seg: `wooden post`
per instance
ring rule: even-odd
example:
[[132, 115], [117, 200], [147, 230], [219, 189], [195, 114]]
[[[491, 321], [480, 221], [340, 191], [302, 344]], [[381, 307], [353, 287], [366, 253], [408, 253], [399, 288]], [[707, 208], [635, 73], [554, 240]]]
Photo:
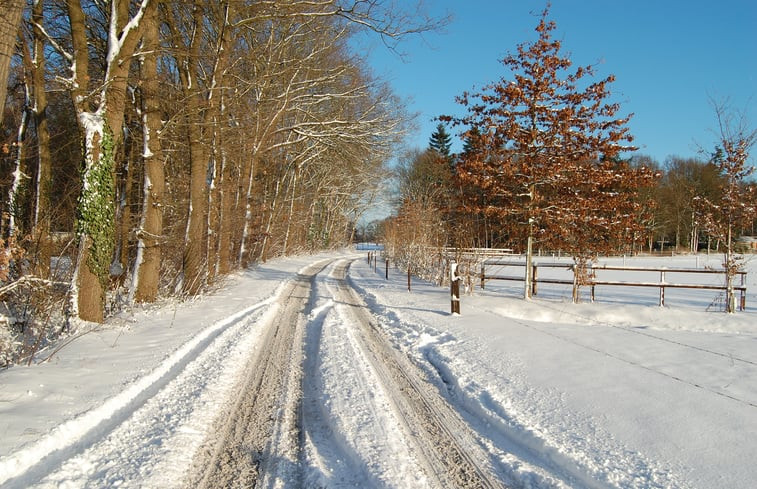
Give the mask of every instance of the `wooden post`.
[[532, 297], [537, 295], [537, 278], [538, 266], [535, 262], [532, 267], [532, 294], [531, 292]]
[[576, 265], [572, 265], [571, 267], [574, 273], [573, 282], [572, 299], [574, 304], [578, 304], [578, 268]]
[[740, 292], [740, 311], [745, 311], [746, 305], [746, 291], [745, 287], [746, 275], [747, 274], [743, 273], [741, 275], [741, 284], [742, 288]]
[[460, 314], [460, 277], [457, 272], [457, 263], [453, 261], [450, 264], [450, 281], [451, 303], [451, 314]]
[[481, 266], [480, 281], [480, 287], [483, 291], [485, 288], [485, 265], [483, 262]]
[[387, 258], [385, 262], [386, 264], [385, 273], [385, 277], [388, 281], [389, 277], [389, 259]]
[[410, 268], [408, 265], [407, 272], [407, 288], [410, 293], [411, 290], [411, 273]]
[[665, 283], [665, 271], [661, 271], [661, 275], [660, 282], [661, 283], [660, 290], [660, 294], [659, 303], [660, 307], [664, 307], [665, 293], [665, 288], [663, 284]]

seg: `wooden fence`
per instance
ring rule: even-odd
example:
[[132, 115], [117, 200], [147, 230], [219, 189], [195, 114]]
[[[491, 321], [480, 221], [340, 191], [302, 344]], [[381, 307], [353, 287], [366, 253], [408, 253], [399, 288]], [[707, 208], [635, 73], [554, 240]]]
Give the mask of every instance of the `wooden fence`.
[[[575, 265], [566, 263], [534, 263], [532, 270], [533, 281], [531, 295], [536, 297], [539, 284], [552, 284], [573, 285], [575, 298], [578, 286], [587, 286], [591, 288], [591, 300], [595, 301], [595, 290], [597, 286], [619, 286], [652, 287], [659, 288], [659, 306], [665, 306], [665, 290], [669, 288], [678, 288], [716, 290], [727, 291], [727, 285], [678, 282], [666, 282], [666, 274], [718, 274], [725, 277], [725, 270], [657, 267], [635, 267], [602, 265], [589, 267], [589, 283], [579, 283], [575, 273]], [[486, 260], [481, 264], [480, 277], [480, 285], [483, 290], [487, 281], [493, 280], [516, 281], [524, 281], [524, 275], [488, 275], [486, 266], [511, 267], [526, 267], [525, 263], [521, 262], [490, 260]], [[597, 273], [603, 271], [610, 270], [630, 272], [654, 272], [659, 273], [659, 281], [630, 281], [602, 280], [597, 278]], [[571, 271], [573, 279], [549, 278], [539, 278], [538, 272], [540, 268], [560, 268]], [[740, 278], [740, 284], [732, 287], [734, 291], [738, 291], [740, 295], [739, 308], [743, 311], [746, 307], [746, 271], [741, 271], [736, 273]]]

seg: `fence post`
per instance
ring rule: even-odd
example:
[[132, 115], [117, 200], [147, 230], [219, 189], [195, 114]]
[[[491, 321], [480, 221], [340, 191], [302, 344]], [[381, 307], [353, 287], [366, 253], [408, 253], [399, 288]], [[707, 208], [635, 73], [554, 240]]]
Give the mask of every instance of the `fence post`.
[[485, 263], [482, 263], [481, 265], [480, 282], [480, 287], [483, 291], [485, 288]]
[[574, 275], [573, 279], [573, 283], [572, 298], [574, 304], [578, 304], [578, 267], [574, 264], [570, 266], [572, 270]]
[[449, 268], [450, 278], [451, 307], [451, 314], [460, 314], [460, 277], [457, 272], [457, 262], [452, 261]]
[[407, 287], [409, 293], [411, 290], [411, 274], [410, 267], [408, 264], [407, 273]]
[[531, 293], [532, 297], [536, 296], [537, 294], [537, 290], [538, 270], [538, 266], [535, 262], [532, 267], [532, 291]]
[[664, 307], [665, 291], [664, 282], [665, 284], [665, 271], [661, 271], [660, 284], [661, 282], [660, 290], [660, 294], [659, 303], [660, 307]]
[[742, 271], [741, 276], [741, 287], [742, 287], [740, 291], [740, 311], [745, 311], [746, 305], [746, 287], [745, 289], [746, 281], [746, 273]]
[[389, 277], [389, 263], [390, 261], [387, 257], [386, 262], [385, 277], [388, 281]]

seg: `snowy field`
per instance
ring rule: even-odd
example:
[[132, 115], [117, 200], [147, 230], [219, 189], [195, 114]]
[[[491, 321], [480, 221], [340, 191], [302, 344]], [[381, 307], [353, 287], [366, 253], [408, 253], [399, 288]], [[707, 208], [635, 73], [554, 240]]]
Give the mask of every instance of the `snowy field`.
[[[262, 325], [275, 320], [282, 289], [300, 271], [317, 262], [327, 267], [315, 279], [307, 311], [307, 338], [320, 338], [308, 347], [308, 355], [321, 355], [306, 366], [317, 371], [303, 390], [304, 412], [314, 416], [300, 460], [308, 487], [428, 487], [429, 483], [417, 466], [411, 426], [392, 405], [397, 392], [386, 392], [369, 364], [336, 292], [335, 266], [353, 258], [347, 280], [358, 291], [394, 346], [413, 360], [433, 388], [446, 399], [473, 432], [485, 464], [505, 487], [649, 488], [752, 488], [757, 474], [757, 265], [749, 261], [747, 311], [729, 315], [717, 311], [723, 304], [718, 291], [666, 290], [666, 308], [657, 307], [658, 289], [618, 287], [598, 288], [596, 303], [572, 304], [570, 287], [543, 285], [532, 303], [520, 299], [522, 283], [497, 282], [462, 298], [462, 316], [449, 315], [449, 290], [415, 280], [409, 293], [404, 275], [396, 270], [373, 272], [362, 251], [276, 260], [233, 276], [215, 293], [184, 304], [163, 304], [124, 314], [75, 338], [49, 358], [53, 350], [41, 352], [39, 364], [0, 371], [0, 487], [183, 487], [195, 456], [259, 342]], [[720, 256], [625, 259], [628, 266], [720, 267]], [[296, 487], [285, 476], [269, 487]]]
[[[747, 312], [728, 315], [716, 311], [719, 291], [666, 290], [666, 308], [658, 307], [659, 289], [620, 287], [597, 287], [597, 304], [571, 304], [571, 286], [541, 285], [537, 301], [522, 301], [522, 283], [494, 282], [462, 299], [461, 317], [449, 317], [449, 292], [418, 283], [409, 294], [399, 272], [389, 284], [380, 276], [363, 272], [355, 279], [385, 318], [395, 318], [391, 326], [399, 342], [439, 375], [455, 400], [485, 432], [518, 457], [550, 471], [572, 470], [573, 465], [599, 482], [595, 484], [575, 474], [576, 487], [753, 487], [757, 477], [757, 442], [749, 433], [757, 433], [757, 269], [753, 260], [749, 262]], [[691, 268], [696, 266], [720, 268], [720, 256], [678, 257], [625, 259], [626, 266]], [[624, 265], [622, 257], [598, 263]], [[626, 274], [609, 277], [629, 281]], [[542, 257], [538, 261], [553, 262], [554, 258]]]

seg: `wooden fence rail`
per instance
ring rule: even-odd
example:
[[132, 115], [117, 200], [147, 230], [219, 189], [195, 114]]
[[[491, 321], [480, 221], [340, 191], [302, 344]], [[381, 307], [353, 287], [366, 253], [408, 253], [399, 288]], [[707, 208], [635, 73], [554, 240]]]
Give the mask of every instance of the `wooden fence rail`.
[[[588, 283], [579, 284], [575, 274], [575, 268], [574, 264], [558, 263], [534, 263], [532, 271], [533, 282], [532, 287], [532, 296], [537, 296], [538, 284], [550, 284], [573, 285], [575, 298], [578, 286], [583, 285], [591, 287], [591, 300], [595, 301], [595, 286], [620, 286], [651, 287], [660, 288], [659, 303], [660, 307], [665, 305], [665, 289], [672, 288], [679, 288], [713, 290], [720, 290], [724, 291], [728, 289], [726, 285], [671, 282], [666, 282], [666, 274], [717, 274], [725, 276], [725, 270], [703, 269], [670, 268], [610, 266], [606, 265], [589, 267], [589, 273], [590, 279]], [[660, 273], [660, 279], [656, 282], [645, 281], [641, 282], [606, 280], [596, 280], [596, 271], [611, 270], [630, 272], [655, 272]], [[486, 266], [503, 266], [526, 267], [524, 262], [486, 260], [481, 264], [480, 279], [480, 286], [484, 290], [486, 281], [492, 280], [513, 281], [524, 281], [524, 276], [504, 275], [486, 275]], [[573, 279], [545, 278], [538, 278], [538, 268], [562, 268], [573, 272]], [[746, 271], [740, 271], [735, 273], [740, 276], [740, 285], [733, 285], [732, 290], [740, 292], [740, 311], [746, 310]]]

